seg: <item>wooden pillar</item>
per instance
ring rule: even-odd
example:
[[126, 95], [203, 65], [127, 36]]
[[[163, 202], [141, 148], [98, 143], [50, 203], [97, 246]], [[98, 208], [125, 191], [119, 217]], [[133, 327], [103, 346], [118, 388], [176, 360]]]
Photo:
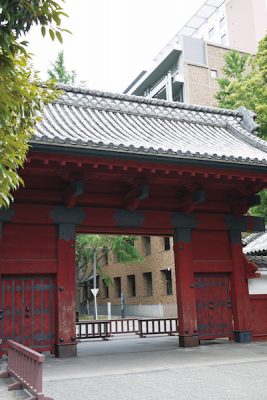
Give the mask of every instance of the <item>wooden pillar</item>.
[[55, 356], [60, 358], [67, 357], [72, 357], [77, 355], [76, 331], [75, 314], [76, 284], [75, 248], [75, 225], [60, 223], [58, 231], [58, 259], [57, 282], [56, 311], [57, 309], [56, 320], [56, 333]]
[[192, 253], [191, 230], [190, 228], [176, 228], [174, 235], [174, 252], [175, 260], [176, 282], [179, 326], [179, 345], [182, 347], [192, 347], [200, 345], [197, 331], [197, 323], [196, 304], [194, 288], [194, 274], [192, 262]]
[[252, 335], [252, 324], [251, 313], [247, 280], [245, 278], [245, 265], [241, 239], [241, 231], [231, 230], [229, 232], [233, 269], [231, 276], [231, 290], [232, 306], [234, 325], [234, 331], [235, 341], [241, 343], [250, 342]]

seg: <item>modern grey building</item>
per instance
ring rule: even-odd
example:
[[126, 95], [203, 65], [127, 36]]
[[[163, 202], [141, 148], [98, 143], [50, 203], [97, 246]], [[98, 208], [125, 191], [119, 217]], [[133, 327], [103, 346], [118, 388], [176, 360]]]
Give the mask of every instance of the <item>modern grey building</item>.
[[265, 34], [267, 26], [266, 0], [207, 0], [203, 5], [168, 43], [160, 53], [154, 59], [150, 69], [141, 73], [127, 88], [123, 93], [162, 99], [212, 106], [217, 106], [214, 95], [218, 89], [216, 78], [220, 77], [221, 69], [224, 64], [224, 55], [231, 47], [241, 52], [252, 53], [256, 52], [258, 42]]

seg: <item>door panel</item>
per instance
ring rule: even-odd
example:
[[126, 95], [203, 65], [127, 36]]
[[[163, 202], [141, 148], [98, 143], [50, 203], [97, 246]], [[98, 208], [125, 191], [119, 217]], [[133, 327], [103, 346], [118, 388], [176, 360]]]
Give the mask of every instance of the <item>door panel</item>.
[[7, 345], [7, 339], [12, 339], [32, 348], [39, 351], [51, 350], [54, 343], [55, 321], [55, 281], [53, 275], [30, 275], [24, 276], [19, 275], [15, 276], [2, 276], [2, 318], [1, 323], [2, 351], [6, 351]]
[[232, 316], [230, 296], [230, 285], [229, 274], [225, 273], [195, 273], [195, 290], [198, 326], [199, 338], [202, 339], [211, 339], [221, 337], [233, 337], [232, 322]]

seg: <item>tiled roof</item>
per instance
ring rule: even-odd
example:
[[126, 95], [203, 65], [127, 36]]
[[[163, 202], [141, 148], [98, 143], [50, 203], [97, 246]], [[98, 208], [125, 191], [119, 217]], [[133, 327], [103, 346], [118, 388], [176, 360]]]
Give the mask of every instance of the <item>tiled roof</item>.
[[255, 255], [249, 255], [248, 257], [250, 261], [256, 263], [258, 267], [259, 271], [261, 271], [262, 272], [267, 270], [267, 257], [265, 256], [259, 255], [261, 256]]
[[256, 125], [252, 119], [240, 111], [235, 111], [188, 105], [180, 103], [139, 97], [106, 93], [65, 86], [61, 85], [64, 94], [54, 103], [46, 106], [43, 112], [43, 120], [37, 125], [36, 136], [32, 139], [32, 144], [51, 145], [59, 147], [83, 149], [104, 152], [108, 151], [129, 154], [141, 154], [149, 156], [164, 158], [204, 160], [266, 166], [267, 162], [267, 143], [256, 136], [254, 132], [250, 132], [246, 130], [246, 126], [250, 126], [253, 131]]
[[249, 255], [252, 254], [267, 254], [267, 232], [263, 232], [255, 234], [252, 234], [248, 236], [246, 241], [247, 245], [245, 245], [244, 250], [243, 248], [244, 253]]

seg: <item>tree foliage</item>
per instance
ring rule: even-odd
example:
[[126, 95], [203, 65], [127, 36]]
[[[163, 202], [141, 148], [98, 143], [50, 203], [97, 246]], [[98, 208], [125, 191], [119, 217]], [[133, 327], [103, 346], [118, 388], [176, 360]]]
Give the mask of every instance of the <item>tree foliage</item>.
[[76, 245], [76, 263], [78, 271], [78, 276], [82, 280], [86, 279], [88, 272], [88, 265], [89, 267], [89, 275], [91, 272], [90, 265], [92, 267], [94, 250], [95, 249], [97, 253], [97, 269], [102, 279], [108, 284], [111, 282], [109, 276], [104, 273], [101, 267], [103, 258], [106, 256], [106, 253], [112, 252], [116, 257], [117, 262], [122, 264], [139, 263], [143, 261], [143, 259], [134, 246], [135, 237], [131, 236], [98, 235], [83, 234], [77, 236]]
[[56, 59], [54, 63], [52, 63], [51, 68], [46, 72], [48, 72], [48, 76], [50, 79], [54, 79], [57, 83], [70, 84], [74, 85], [75, 83], [76, 77], [76, 73], [74, 70], [70, 71], [68, 71], [65, 65], [64, 55], [64, 51], [63, 50], [58, 53], [58, 54]]
[[40, 117], [40, 113], [44, 104], [55, 99], [57, 93], [51, 90], [53, 86], [41, 87], [37, 74], [33, 73], [30, 65], [31, 57], [27, 49], [27, 41], [21, 39], [30, 29], [34, 25], [39, 25], [44, 36], [47, 30], [52, 40], [56, 38], [62, 43], [62, 36], [61, 17], [65, 15], [62, 8], [55, 0], [0, 0], [0, 94], [0, 183], [1, 187], [0, 194], [0, 207], [8, 207], [13, 198], [11, 191], [17, 189], [22, 180], [18, 174], [18, 168], [22, 168], [27, 155], [29, 139], [34, 132], [34, 128]]
[[[259, 134], [263, 139], [267, 139], [267, 34], [259, 43], [257, 55], [248, 57], [235, 51], [231, 51], [225, 55], [225, 65], [223, 69], [224, 74], [223, 78], [218, 79], [220, 89], [215, 97], [219, 102], [219, 107], [235, 109], [242, 105], [257, 113], [257, 122], [260, 126]], [[261, 205], [251, 208], [249, 212], [254, 215], [260, 216], [264, 216], [267, 222], [267, 191], [265, 190], [260, 193], [261, 201]]]
[[259, 193], [260, 195], [260, 200], [261, 200], [259, 205], [251, 208], [249, 211], [249, 212], [251, 215], [264, 217], [267, 224], [267, 190], [264, 190]]
[[257, 55], [253, 56], [245, 56], [235, 51], [230, 51], [225, 57], [225, 65], [223, 69], [224, 75], [221, 79], [218, 79], [219, 86], [219, 90], [215, 97], [219, 101], [219, 107], [235, 109], [240, 106], [244, 106], [257, 114], [257, 122], [259, 123], [260, 127], [259, 133], [261, 137], [267, 139], [267, 34], [259, 43]]

